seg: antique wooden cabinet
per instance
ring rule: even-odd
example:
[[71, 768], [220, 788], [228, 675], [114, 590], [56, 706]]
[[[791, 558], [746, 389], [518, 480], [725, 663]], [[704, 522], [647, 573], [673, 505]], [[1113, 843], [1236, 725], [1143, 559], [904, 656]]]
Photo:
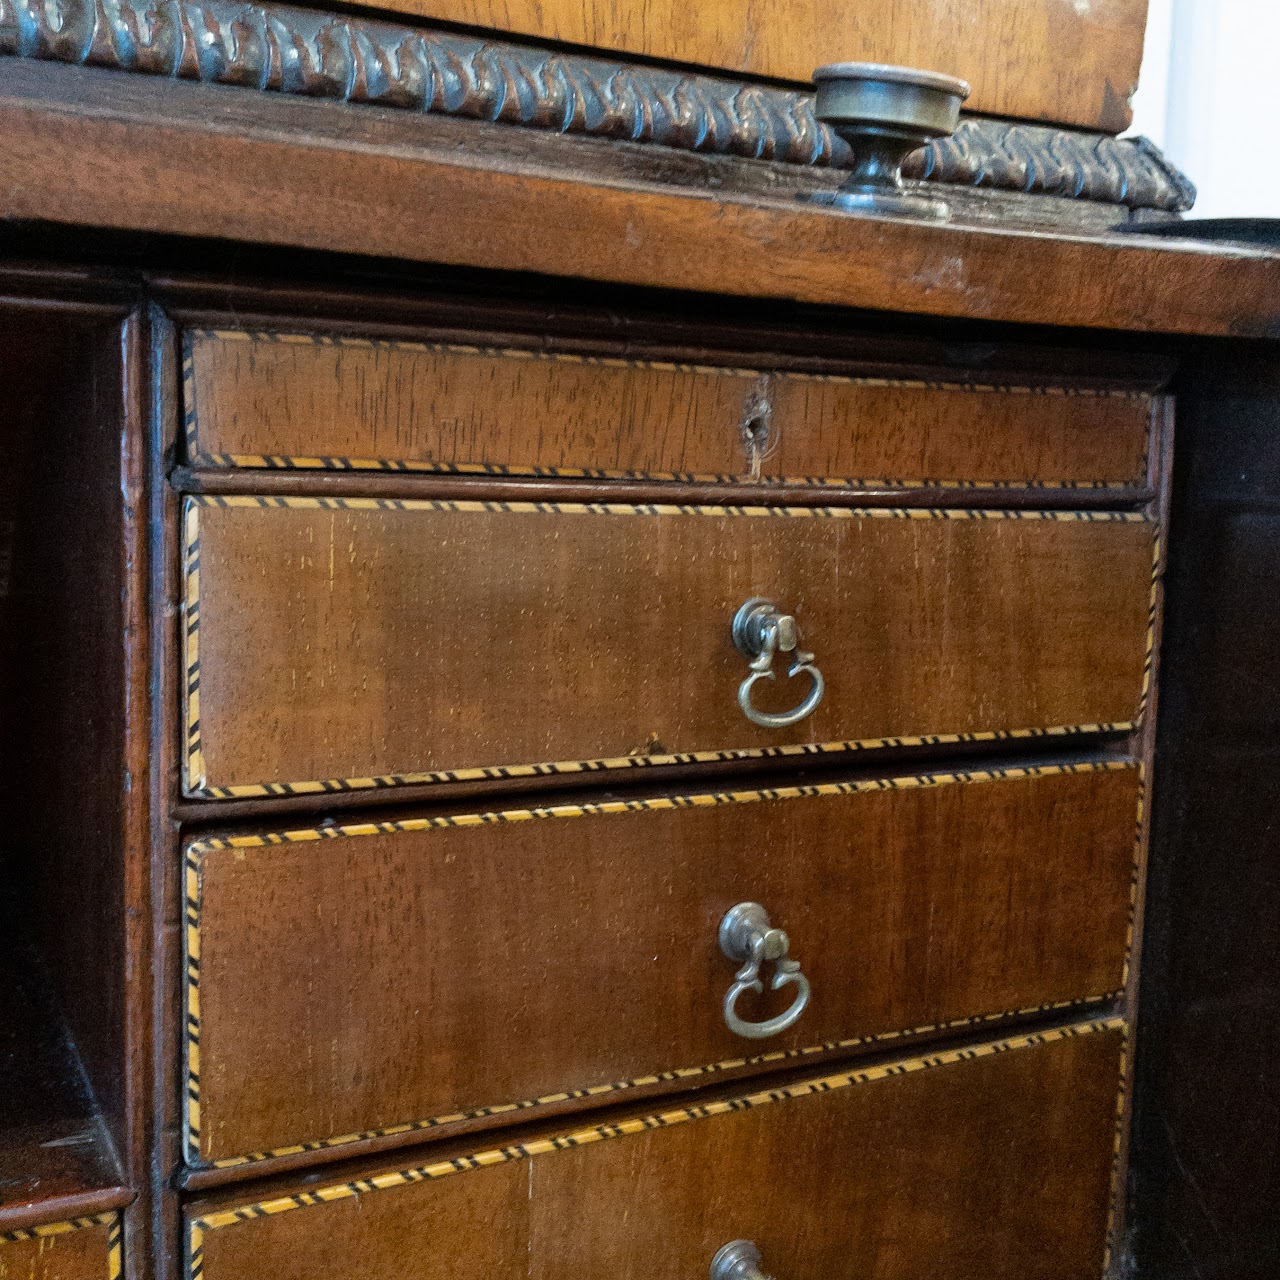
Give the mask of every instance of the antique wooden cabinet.
[[[402, 1277], [862, 1280], [1273, 1274], [1264, 1127], [1278, 1091], [1265, 1073], [1250, 1117], [1199, 1104], [1193, 1059], [1211, 1030], [1188, 1006], [1187, 935], [1224, 923], [1203, 905], [1219, 878], [1202, 873], [1188, 898], [1185, 843], [1206, 819], [1179, 807], [1203, 758], [1266, 883], [1275, 835], [1247, 815], [1249, 766], [1218, 748], [1275, 724], [1276, 680], [1217, 685], [1195, 622], [1225, 590], [1235, 638], [1274, 617], [1273, 458], [1258, 447], [1280, 417], [1280, 254], [1180, 229], [1194, 191], [1147, 143], [1119, 138], [1141, 48], [1142, 5], [900, 4], [624, 13], [607, 6], [404, 5], [399, 17], [195, 0], [157, 6], [0, 0], [0, 627], [6, 832], [0, 863], [0, 1280], [398, 1280]], [[948, 220], [854, 214], [823, 203], [852, 161], [803, 84], [814, 63], [843, 55], [937, 64], [951, 51], [975, 91], [961, 128], [907, 161], [913, 191], [946, 194]], [[1220, 1153], [1215, 1175], [1240, 1214], [1177, 1249], [1180, 1132], [1239, 1123], [1239, 1161]], [[1202, 452], [1265, 472], [1220, 554], [1205, 544]], [[1275, 993], [1257, 978], [1250, 1016], [1274, 1034]], [[1143, 960], [1149, 866], [1158, 911]], [[1165, 648], [1173, 718], [1158, 707]], [[1273, 643], [1241, 648], [1264, 673]]]

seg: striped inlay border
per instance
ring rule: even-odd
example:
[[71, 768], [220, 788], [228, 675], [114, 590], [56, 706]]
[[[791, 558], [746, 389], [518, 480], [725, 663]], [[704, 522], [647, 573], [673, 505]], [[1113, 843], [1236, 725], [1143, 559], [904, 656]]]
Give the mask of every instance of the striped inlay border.
[[[1159, 525], [1143, 513], [1110, 511], [1050, 511], [1007, 509], [877, 508], [494, 501], [235, 495], [196, 495], [184, 499], [183, 527], [185, 588], [183, 610], [184, 656], [184, 791], [198, 799], [243, 799], [328, 793], [442, 783], [507, 780], [590, 772], [836, 754], [885, 749], [967, 744], [985, 744], [1041, 738], [1130, 733], [1138, 727], [1148, 698], [1153, 657], [1161, 559]], [[487, 766], [337, 779], [277, 781], [221, 786], [208, 784], [201, 729], [200, 689], [200, 510], [204, 507], [240, 509], [357, 510], [659, 517], [711, 516], [753, 518], [992, 521], [1144, 524], [1150, 526], [1153, 542], [1153, 569], [1141, 695], [1135, 719], [1126, 721], [892, 737], [747, 748]]]
[[0, 1244], [20, 1242], [54, 1237], [87, 1228], [106, 1226], [108, 1230], [107, 1247], [107, 1280], [119, 1280], [123, 1269], [123, 1226], [120, 1214], [114, 1211], [94, 1216], [73, 1218], [3, 1233], [0, 1233]]
[[[194, 344], [201, 339], [463, 356], [703, 375], [764, 382], [777, 375], [792, 381], [951, 393], [992, 394], [1013, 396], [1150, 401], [1153, 410], [1158, 397], [1149, 392], [1115, 388], [1088, 388], [818, 374], [693, 363], [587, 355], [512, 347], [446, 342], [431, 343], [269, 330], [192, 329], [183, 333], [184, 434], [187, 460], [191, 465], [222, 468], [475, 476], [494, 478], [541, 478], [840, 488], [855, 492], [866, 489], [981, 491], [1022, 490], [1083, 491], [1131, 488], [1141, 480], [976, 480], [937, 478], [862, 478], [819, 476], [752, 478], [749, 469], [738, 473], [681, 472], [637, 469], [603, 468], [311, 455], [221, 453], [202, 450], [199, 440], [199, 413]], [[1149, 414], [1140, 474], [1145, 472], [1154, 420]]]
[[1119, 1082], [1117, 1098], [1111, 1178], [1105, 1234], [1106, 1242], [1102, 1270], [1103, 1280], [1109, 1280], [1112, 1274], [1111, 1263], [1114, 1251], [1117, 1245], [1116, 1232], [1124, 1193], [1122, 1161], [1126, 1132], [1125, 1120], [1128, 1091], [1128, 1077], [1130, 1045], [1127, 1030], [1120, 1057]]
[[[1130, 1045], [1127, 1037], [1121, 1056], [1119, 1088], [1117, 1097], [1113, 1165], [1106, 1231], [1106, 1248], [1103, 1267], [1104, 1280], [1112, 1274], [1111, 1263], [1114, 1252], [1119, 1243], [1117, 1233], [1125, 1191], [1123, 1159], [1126, 1139], [1126, 1115], [1130, 1082], [1129, 1070]], [[1144, 868], [1144, 831], [1149, 801], [1148, 796], [1149, 781], [1147, 763], [1142, 761], [1138, 763], [1140, 781], [1136, 819], [1135, 854], [1129, 892], [1122, 984], [1125, 993], [1131, 990], [1133, 953], [1136, 934], [1138, 902]]]
[[201, 1280], [203, 1272], [203, 1240], [207, 1233], [248, 1221], [414, 1184], [435, 1181], [475, 1170], [729, 1114], [1031, 1048], [1086, 1035], [1117, 1032], [1127, 1036], [1127, 1024], [1122, 1017], [1109, 1017], [871, 1066], [722, 1100], [659, 1112], [613, 1123], [587, 1127], [547, 1138], [490, 1149], [437, 1162], [224, 1209], [214, 1209], [188, 1220], [188, 1280]]
[[1126, 760], [1102, 760], [1051, 765], [936, 772], [774, 788], [712, 792], [339, 825], [197, 839], [187, 847], [184, 863], [185, 921], [185, 1142], [187, 1162], [194, 1166], [229, 1168], [300, 1153], [331, 1149], [380, 1138], [420, 1133], [471, 1120], [523, 1112], [567, 1101], [592, 1098], [832, 1052], [1106, 1002], [1122, 994], [1119, 990], [1068, 1001], [1013, 1009], [689, 1067], [682, 1067], [631, 1079], [552, 1093], [538, 1098], [500, 1103], [359, 1132], [291, 1144], [270, 1150], [205, 1161], [199, 1151], [202, 1128], [201, 1065], [201, 926], [204, 858], [208, 853], [401, 833], [650, 812], [932, 788], [947, 785], [1015, 781], [1054, 776], [1136, 771], [1139, 779], [1139, 817], [1122, 984], [1127, 983], [1133, 934], [1133, 906], [1141, 843], [1141, 813], [1145, 774], [1140, 765]]
[[1163, 570], [1164, 544], [1160, 524], [1153, 524], [1152, 560], [1146, 631], [1146, 637], [1139, 706], [1136, 719], [1141, 724], [1149, 702], [1156, 659], [1156, 637], [1160, 621], [1161, 589]]

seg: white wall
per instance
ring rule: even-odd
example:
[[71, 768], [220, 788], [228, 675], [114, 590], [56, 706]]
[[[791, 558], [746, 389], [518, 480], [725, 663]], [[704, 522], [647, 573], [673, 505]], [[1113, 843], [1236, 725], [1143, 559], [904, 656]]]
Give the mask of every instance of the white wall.
[[1139, 90], [1134, 99], [1134, 131], [1150, 137], [1200, 189], [1193, 217], [1280, 216], [1280, 0], [1149, 0], [1147, 40]]

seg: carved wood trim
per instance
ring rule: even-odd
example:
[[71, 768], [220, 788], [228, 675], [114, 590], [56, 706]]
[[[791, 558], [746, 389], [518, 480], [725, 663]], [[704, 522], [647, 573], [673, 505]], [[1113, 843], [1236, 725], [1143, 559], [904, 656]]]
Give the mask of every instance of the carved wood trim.
[[[0, 55], [42, 59], [310, 97], [426, 112], [799, 165], [845, 167], [851, 162], [848, 147], [815, 118], [812, 95], [798, 91], [571, 54], [516, 43], [277, 5], [212, 0], [0, 0]], [[1191, 208], [1196, 190], [1149, 142], [971, 117], [951, 139], [934, 143], [909, 159], [906, 176], [942, 183], [1066, 197], [1174, 213]]]

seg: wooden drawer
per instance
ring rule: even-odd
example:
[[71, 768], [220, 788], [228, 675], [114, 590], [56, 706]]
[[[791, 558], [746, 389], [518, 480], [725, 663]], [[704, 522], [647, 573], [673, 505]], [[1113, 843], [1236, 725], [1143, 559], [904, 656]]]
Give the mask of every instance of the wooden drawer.
[[[222, 1165], [363, 1141], [388, 1141], [481, 1118], [615, 1101], [623, 1090], [691, 1087], [728, 1073], [894, 1038], [898, 1033], [1108, 995], [1123, 988], [1140, 785], [1136, 766], [1098, 763], [863, 780], [758, 792], [740, 791], [199, 840], [187, 849], [188, 1160]], [[730, 1032], [723, 1005], [738, 966], [720, 951], [717, 927], [735, 903], [756, 900], [784, 930], [812, 994], [794, 1026], [761, 1040]], [[798, 990], [794, 984], [762, 998], [747, 993], [733, 1011], [750, 1022], [783, 1014]]]
[[[204, 497], [187, 503], [187, 794], [225, 798], [570, 772], [849, 749], [924, 739], [943, 741], [1132, 727], [1144, 698], [1156, 526], [1141, 517], [1109, 514], [467, 503], [374, 499]], [[759, 595], [795, 614], [825, 679], [825, 695], [815, 713], [786, 729], [750, 724], [737, 700], [749, 667], [730, 636], [736, 610]], [[763, 709], [781, 713], [808, 695], [810, 676], [789, 679], [753, 689]]]
[[919, 483], [1103, 486], [1144, 486], [1153, 397], [1141, 393], [822, 376], [443, 344], [431, 345], [231, 330], [187, 333], [185, 371], [188, 458], [194, 465], [684, 479], [872, 484]]
[[344, 1182], [309, 1184], [264, 1198], [198, 1206], [188, 1216], [190, 1280], [271, 1276], [278, 1280], [401, 1280], [407, 1276], [482, 1280], [703, 1280], [718, 1248], [740, 1237], [758, 1242], [769, 1272], [785, 1280], [866, 1277], [870, 1280], [1080, 1280], [1102, 1274], [1117, 1125], [1117, 1091], [1124, 1048], [1122, 1024], [1110, 1020], [960, 1049], [595, 1128], [555, 1132], [499, 1148], [456, 1147], [411, 1170], [397, 1165]]
[[0, 1280], [118, 1280], [122, 1273], [121, 1225], [118, 1214], [111, 1213], [93, 1218], [82, 1218], [45, 1225], [0, 1235]]

